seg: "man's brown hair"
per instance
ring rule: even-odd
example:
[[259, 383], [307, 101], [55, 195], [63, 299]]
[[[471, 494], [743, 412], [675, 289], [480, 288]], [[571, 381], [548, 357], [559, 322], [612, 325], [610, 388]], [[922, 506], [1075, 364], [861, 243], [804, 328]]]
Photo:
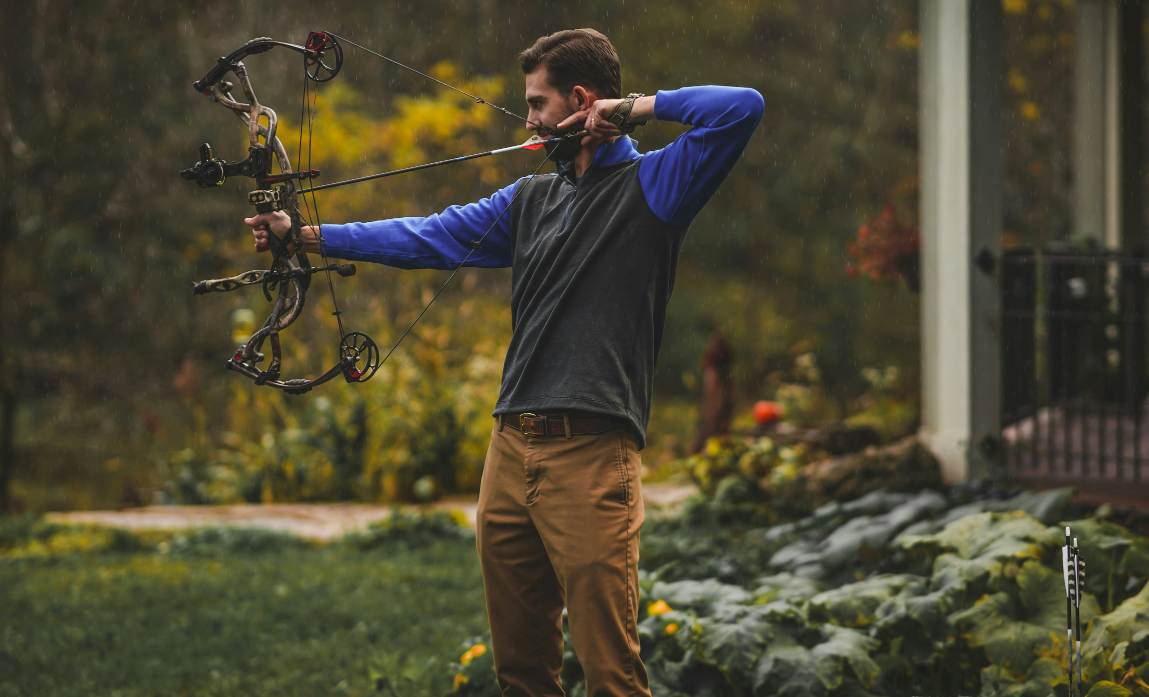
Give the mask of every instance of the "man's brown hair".
[[618, 54], [608, 38], [599, 31], [588, 28], [561, 31], [538, 38], [531, 47], [520, 53], [519, 60], [524, 74], [532, 73], [540, 64], [546, 66], [549, 85], [568, 95], [575, 85], [581, 85], [596, 92], [602, 98], [621, 98], [621, 69]]

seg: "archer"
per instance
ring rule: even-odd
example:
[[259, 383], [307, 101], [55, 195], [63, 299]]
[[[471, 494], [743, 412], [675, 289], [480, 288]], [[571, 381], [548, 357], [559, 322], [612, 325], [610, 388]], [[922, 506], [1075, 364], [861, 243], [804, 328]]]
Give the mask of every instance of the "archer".
[[[733, 167], [761, 118], [764, 99], [753, 89], [707, 86], [622, 96], [620, 60], [608, 37], [592, 29], [574, 29], [542, 37], [518, 56], [525, 78], [528, 128], [545, 137], [584, 127], [582, 139], [555, 139], [556, 172], [521, 178], [484, 199], [427, 216], [301, 227], [300, 238], [306, 251], [405, 268], [512, 267], [512, 330], [479, 497], [477, 535], [498, 681], [504, 695], [561, 695], [562, 609], [567, 607], [572, 640], [585, 672], [589, 695], [650, 695], [637, 635], [639, 534], [644, 513], [639, 472], [652, 396], [652, 380], [680, 248], [690, 223]], [[640, 154], [627, 133], [650, 119], [683, 123], [691, 127], [664, 149]], [[291, 229], [290, 216], [278, 210], [248, 218], [259, 251], [268, 248], [269, 233], [281, 236]]]

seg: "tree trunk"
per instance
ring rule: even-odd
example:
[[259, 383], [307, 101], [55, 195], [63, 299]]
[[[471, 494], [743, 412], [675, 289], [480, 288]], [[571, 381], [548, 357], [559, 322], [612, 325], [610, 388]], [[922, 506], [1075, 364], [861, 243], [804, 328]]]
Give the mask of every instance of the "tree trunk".
[[5, 388], [0, 395], [0, 514], [6, 514], [14, 512], [14, 508], [10, 493], [10, 484], [15, 466], [15, 416], [17, 401], [15, 391]]
[[691, 451], [697, 453], [704, 447], [708, 438], [728, 433], [733, 414], [734, 398], [733, 382], [731, 378], [732, 350], [729, 344], [720, 332], [715, 332], [711, 337], [705, 350], [702, 361], [701, 399], [699, 413], [699, 426]]

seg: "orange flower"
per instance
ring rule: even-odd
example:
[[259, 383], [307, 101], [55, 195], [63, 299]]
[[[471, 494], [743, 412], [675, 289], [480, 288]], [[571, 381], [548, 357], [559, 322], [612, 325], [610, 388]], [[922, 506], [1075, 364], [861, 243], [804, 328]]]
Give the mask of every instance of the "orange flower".
[[488, 651], [484, 644], [480, 643], [472, 646], [460, 657], [460, 662], [463, 666], [467, 666], [475, 659], [483, 655]]

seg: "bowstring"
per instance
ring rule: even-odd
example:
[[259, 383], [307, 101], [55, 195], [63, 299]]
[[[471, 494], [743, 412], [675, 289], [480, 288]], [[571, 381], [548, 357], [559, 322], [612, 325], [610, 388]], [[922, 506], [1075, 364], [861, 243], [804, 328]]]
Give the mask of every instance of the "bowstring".
[[[318, 87], [312, 92], [311, 80], [307, 71], [307, 57], [305, 54], [303, 77], [303, 102], [302, 100], [296, 163], [302, 168], [312, 171], [313, 155], [314, 102], [317, 98]], [[341, 343], [346, 334], [342, 319], [342, 312], [339, 306], [329, 263], [324, 248], [321, 226], [322, 226], [317, 199], [313, 191], [309, 199], [307, 195], [300, 196], [304, 207], [300, 218], [315, 230], [320, 254], [328, 286]], [[303, 133], [305, 125], [307, 132], [306, 166], [302, 164]]]
[[493, 103], [480, 96], [473, 94], [422, 71], [336, 33], [327, 32], [337, 40], [345, 42], [394, 65], [427, 79], [467, 97], [476, 103], [485, 105], [530, 126], [539, 127], [540, 125], [502, 106]]
[[389, 349], [380, 362], [381, 367], [417, 324], [447, 287], [460, 270], [478, 249], [489, 235], [499, 223], [503, 216], [513, 205], [521, 193], [550, 159], [549, 152], [539, 163], [523, 183], [518, 186], [507, 205], [501, 209], [496, 217], [479, 238], [470, 244], [470, 248], [463, 258], [452, 270], [445, 281], [438, 288], [416, 317], [410, 322]]
[[[550, 159], [549, 151], [525, 180], [516, 189], [507, 205], [502, 208], [492, 222], [477, 239], [469, 244], [469, 249], [413, 320], [409, 323], [392, 344], [378, 364], [382, 367], [432, 306], [500, 222], [521, 194]], [[342, 41], [463, 95], [480, 104], [484, 104], [525, 124], [536, 125], [527, 119], [507, 109], [407, 65], [333, 32], [328, 33], [338, 41]], [[301, 109], [300, 140], [297, 152], [298, 163], [302, 152], [303, 124], [308, 124], [307, 169], [312, 170], [313, 120], [312, 104], [307, 97], [314, 99], [306, 69], [305, 55], [304, 86], [304, 100]], [[308, 201], [308, 195], [301, 196], [304, 206], [303, 217], [309, 216], [314, 212], [315, 223], [307, 222], [315, 228], [324, 267], [329, 266], [324, 248], [316, 194], [313, 190]], [[345, 335], [330, 270], [328, 267], [326, 274], [341, 338]]]

